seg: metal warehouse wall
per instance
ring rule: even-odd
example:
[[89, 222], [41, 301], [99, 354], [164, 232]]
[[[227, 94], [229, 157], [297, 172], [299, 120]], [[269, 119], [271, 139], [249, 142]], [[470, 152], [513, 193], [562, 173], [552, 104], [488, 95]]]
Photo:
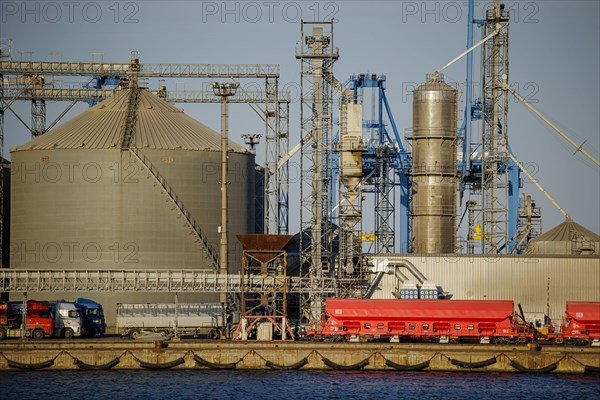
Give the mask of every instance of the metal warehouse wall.
[[[479, 299], [514, 300], [516, 304], [521, 303], [525, 312], [546, 312], [549, 308], [549, 315], [555, 322], [563, 317], [566, 301], [600, 301], [600, 256], [512, 256], [508, 255], [496, 256], [466, 255], [449, 254], [445, 255], [390, 255], [375, 256], [373, 259], [408, 260], [429, 279], [448, 292], [453, 294], [453, 299], [475, 300]], [[393, 274], [386, 274], [371, 298], [394, 298], [392, 292], [399, 290], [401, 284]], [[412, 280], [417, 279], [403, 266], [400, 271]]]

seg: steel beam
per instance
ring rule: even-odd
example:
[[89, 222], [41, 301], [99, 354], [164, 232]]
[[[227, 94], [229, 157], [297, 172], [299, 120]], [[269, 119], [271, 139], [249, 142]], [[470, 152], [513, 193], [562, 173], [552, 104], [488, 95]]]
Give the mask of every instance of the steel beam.
[[[141, 64], [138, 76], [143, 77], [229, 78], [252, 78], [279, 77], [279, 64], [182, 64]], [[131, 64], [127, 63], [87, 62], [64, 62], [42, 61], [0, 61], [0, 73], [8, 75], [30, 75], [34, 74], [41, 75], [70, 76], [125, 76], [129, 73]]]
[[[76, 88], [24, 88], [17, 86], [4, 86], [3, 98], [14, 100], [34, 100], [43, 99], [47, 101], [102, 101], [114, 95], [119, 89], [98, 89]], [[167, 90], [166, 92], [161, 92], [161, 96], [166, 93], [164, 100], [168, 102], [185, 103], [219, 103], [220, 99], [214, 96], [213, 90], [197, 90], [171, 91]], [[247, 91], [240, 90], [227, 101], [235, 103], [265, 103], [265, 94], [261, 91]], [[277, 101], [281, 103], [288, 103], [292, 100], [289, 92], [279, 92]], [[159, 90], [149, 90], [152, 94], [159, 95]]]

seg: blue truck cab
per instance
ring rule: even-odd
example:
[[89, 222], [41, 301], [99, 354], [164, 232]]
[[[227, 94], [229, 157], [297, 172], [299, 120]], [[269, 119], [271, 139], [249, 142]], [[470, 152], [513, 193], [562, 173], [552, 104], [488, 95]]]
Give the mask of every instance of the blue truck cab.
[[90, 299], [78, 298], [76, 301], [76, 306], [80, 309], [83, 316], [85, 332], [88, 337], [100, 336], [104, 334], [106, 330], [106, 325], [104, 317], [102, 305]]

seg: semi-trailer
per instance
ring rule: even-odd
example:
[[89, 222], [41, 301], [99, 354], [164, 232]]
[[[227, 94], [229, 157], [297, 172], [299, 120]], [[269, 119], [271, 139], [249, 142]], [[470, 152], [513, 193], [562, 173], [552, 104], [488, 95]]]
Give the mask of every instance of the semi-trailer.
[[148, 333], [160, 334], [165, 337], [173, 335], [192, 335], [197, 336], [205, 334], [212, 339], [220, 338], [225, 333], [226, 319], [226, 313], [222, 303], [118, 303], [117, 308], [116, 328], [119, 335], [136, 339]]

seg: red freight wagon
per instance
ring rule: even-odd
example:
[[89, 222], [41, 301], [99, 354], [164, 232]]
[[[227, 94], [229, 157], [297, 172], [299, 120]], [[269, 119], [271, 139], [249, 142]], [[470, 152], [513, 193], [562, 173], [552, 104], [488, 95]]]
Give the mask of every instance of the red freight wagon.
[[596, 342], [600, 342], [600, 302], [566, 302], [566, 317], [562, 329], [562, 335], [565, 341], [570, 341], [579, 339], [584, 340], [590, 339]]
[[423, 300], [345, 299], [331, 298], [326, 300], [326, 311], [322, 321], [320, 332], [307, 331], [307, 335], [318, 335], [335, 337], [342, 339], [358, 340], [360, 338], [390, 338], [393, 342], [401, 339], [432, 340], [447, 342], [451, 339], [475, 338], [485, 342], [492, 338], [513, 339], [519, 336], [518, 331], [513, 323], [514, 301], [495, 301], [443, 300], [437, 301]]

